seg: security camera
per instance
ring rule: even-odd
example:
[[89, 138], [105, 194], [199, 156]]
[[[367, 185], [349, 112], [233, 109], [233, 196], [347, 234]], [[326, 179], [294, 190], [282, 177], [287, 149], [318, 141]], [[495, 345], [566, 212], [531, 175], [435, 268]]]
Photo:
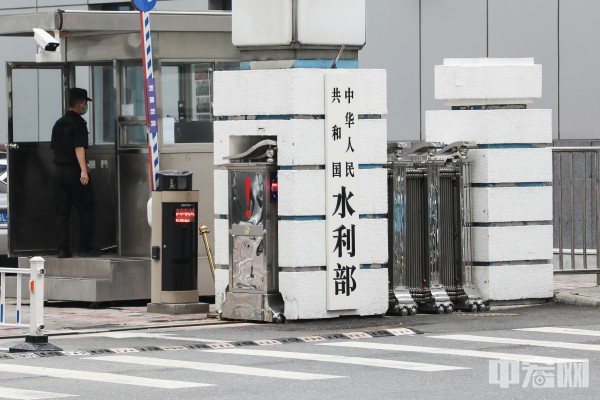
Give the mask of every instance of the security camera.
[[40, 47], [45, 51], [51, 52], [55, 52], [58, 47], [59, 47], [60, 43], [59, 41], [42, 29], [37, 28], [33, 28], [34, 37], [39, 47]]

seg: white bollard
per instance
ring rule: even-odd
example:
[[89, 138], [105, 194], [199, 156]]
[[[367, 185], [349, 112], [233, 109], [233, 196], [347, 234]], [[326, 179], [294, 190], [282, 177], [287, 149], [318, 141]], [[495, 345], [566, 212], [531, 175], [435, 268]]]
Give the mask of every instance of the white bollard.
[[30, 296], [30, 328], [29, 333], [25, 338], [25, 342], [9, 348], [9, 353], [24, 352], [53, 352], [62, 351], [62, 349], [49, 343], [47, 336], [43, 334], [44, 324], [44, 294], [45, 288], [44, 281], [45, 269], [44, 265], [45, 261], [42, 257], [34, 257], [30, 259], [30, 280], [29, 284]]
[[41, 256], [30, 258], [30, 281], [29, 285], [30, 295], [30, 336], [36, 336], [43, 335], [42, 331], [44, 328], [44, 280], [45, 270], [44, 265], [45, 261]]

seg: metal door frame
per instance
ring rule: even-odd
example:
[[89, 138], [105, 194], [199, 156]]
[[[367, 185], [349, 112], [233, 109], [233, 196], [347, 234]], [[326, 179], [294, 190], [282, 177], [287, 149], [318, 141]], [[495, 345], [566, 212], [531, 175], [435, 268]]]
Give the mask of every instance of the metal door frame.
[[[117, 164], [117, 173], [118, 179], [117, 183], [118, 203], [117, 242], [117, 251], [119, 256], [142, 256], [142, 254], [129, 254], [127, 249], [124, 249], [123, 230], [123, 223], [122, 219], [125, 214], [125, 209], [123, 190], [126, 183], [122, 181], [122, 163], [121, 156], [126, 155], [145, 155], [145, 159], [148, 159], [148, 145], [146, 136], [146, 144], [137, 146], [121, 146], [121, 136], [123, 132], [123, 126], [140, 125], [146, 126], [146, 116], [123, 117], [121, 114], [123, 81], [122, 83], [122, 73], [124, 68], [128, 66], [140, 67], [145, 71], [138, 60], [115, 60], [113, 64], [115, 72], [116, 99], [115, 103], [117, 122], [115, 145]], [[148, 226], [148, 247], [151, 242], [150, 232]], [[157, 81], [159, 80], [156, 70], [154, 76]], [[152, 194], [148, 185], [149, 200]], [[160, 108], [160, 97], [157, 104]]]
[[[111, 151], [117, 161], [118, 122], [117, 114], [112, 122], [115, 130], [115, 137], [113, 142], [98, 143], [95, 125], [96, 116], [93, 111], [90, 115], [88, 127], [92, 139], [86, 152], [86, 158], [88, 162], [96, 155], [107, 151]], [[77, 87], [77, 67], [87, 67], [91, 69], [95, 67], [106, 67], [112, 69], [115, 94], [117, 89], [118, 70], [114, 60], [108, 60], [104, 61], [81, 61], [68, 63], [69, 83], [69, 87]], [[113, 230], [114, 238], [114, 242], [97, 243], [101, 249], [105, 251], [118, 248], [118, 224], [119, 220], [118, 197], [118, 188], [115, 184], [115, 190], [117, 190], [116, 200], [117, 204], [114, 216], [115, 229]], [[102, 232], [100, 228], [100, 219], [104, 216], [98, 212], [102, 209], [96, 202], [96, 209], [97, 215], [95, 237], [96, 243], [101, 239]], [[93, 76], [94, 72], [90, 70], [90, 85], [88, 89], [92, 98], [94, 97]], [[99, 201], [98, 187], [97, 182], [94, 186], [96, 200]], [[115, 99], [115, 109], [112, 111], [117, 112], [117, 105], [118, 99]], [[96, 164], [97, 169], [102, 167]], [[118, 178], [118, 169], [115, 170]], [[115, 162], [116, 168], [119, 167]], [[93, 174], [93, 170], [89, 173]]]
[[[15, 142], [14, 138], [13, 93], [13, 71], [18, 69], [29, 70], [61, 70], [62, 100], [62, 115], [67, 108], [67, 94], [69, 78], [68, 64], [63, 62], [57, 63], [14, 62], [13, 62], [6, 62], [6, 85], [8, 126], [7, 137], [8, 144], [7, 148], [8, 182], [14, 174], [15, 169], [11, 167], [11, 155], [16, 156], [13, 153], [21, 148], [27, 149], [50, 148], [50, 142], [40, 142], [38, 136], [38, 141], [34, 142]], [[56, 251], [55, 247], [51, 249], [24, 249], [14, 250], [17, 235], [13, 233], [15, 229], [15, 225], [10, 223], [14, 218], [14, 208], [11, 207], [11, 203], [16, 204], [22, 204], [21, 201], [10, 202], [11, 195], [10, 184], [7, 186], [8, 216], [8, 253], [11, 257], [28, 254], [32, 252], [43, 250], [47, 250]], [[51, 232], [49, 237], [55, 237], [54, 232]], [[26, 187], [26, 183], [22, 183], [20, 187]]]

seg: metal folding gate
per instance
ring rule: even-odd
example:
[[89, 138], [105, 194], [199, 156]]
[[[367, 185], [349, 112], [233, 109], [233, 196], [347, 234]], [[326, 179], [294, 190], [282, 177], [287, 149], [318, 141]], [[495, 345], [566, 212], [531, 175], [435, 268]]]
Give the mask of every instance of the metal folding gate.
[[474, 311], [486, 309], [486, 305], [474, 288], [471, 271], [472, 263], [470, 225], [470, 163], [467, 150], [475, 145], [469, 142], [459, 142], [443, 147], [435, 143], [419, 142], [410, 146], [405, 143], [395, 143], [389, 147], [390, 160], [389, 179], [390, 233], [389, 290], [390, 306], [388, 312], [395, 314], [414, 314], [418, 310], [441, 313], [452, 312], [455, 308]]

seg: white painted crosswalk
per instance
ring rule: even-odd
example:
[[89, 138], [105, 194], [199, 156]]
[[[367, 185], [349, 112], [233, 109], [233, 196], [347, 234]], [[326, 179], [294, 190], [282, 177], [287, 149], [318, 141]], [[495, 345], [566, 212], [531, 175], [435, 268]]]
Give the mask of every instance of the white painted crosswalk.
[[452, 340], [472, 342], [477, 342], [503, 344], [532, 346], [539, 347], [557, 348], [587, 351], [593, 351], [595, 352], [600, 351], [600, 345], [592, 344], [550, 341], [523, 339], [509, 338], [472, 335], [441, 335], [439, 336], [431, 336], [432, 338], [448, 340]]
[[276, 378], [299, 380], [310, 380], [340, 378], [340, 376], [319, 374], [297, 372], [242, 366], [236, 365], [186, 361], [146, 357], [128, 356], [103, 356], [101, 357], [89, 358], [92, 360], [107, 361], [132, 364], [188, 369], [220, 373]]
[[174, 389], [210, 386], [210, 384], [151, 378], [140, 377], [121, 374], [117, 374], [67, 369], [48, 368], [25, 365], [7, 364], [0, 363], [0, 372], [25, 374], [58, 378], [100, 382], [116, 384], [133, 385], [147, 387], [166, 389]]
[[516, 354], [495, 352], [459, 349], [419, 346], [402, 345], [385, 343], [359, 342], [354, 341], [352, 342], [342, 342], [322, 343], [321, 346], [329, 346], [364, 349], [375, 350], [384, 350], [396, 352], [405, 352], [459, 356], [470, 357], [516, 361], [534, 363], [551, 364], [576, 362], [580, 360], [562, 358], [548, 357], [523, 354]]
[[527, 328], [513, 329], [516, 331], [524, 331], [533, 332], [548, 333], [565, 334], [570, 335], [585, 336], [600, 337], [600, 331], [587, 330], [581, 329], [570, 328], [552, 327], [541, 327], [537, 328]]
[[20, 389], [10, 388], [4, 387], [0, 387], [0, 398], [5, 399], [31, 400], [54, 399], [72, 397], [77, 397], [77, 395], [74, 395], [58, 393], [39, 391]]
[[[258, 377], [271, 384], [284, 381], [320, 381], [319, 385], [326, 385], [329, 380], [350, 382], [368, 369], [413, 371], [428, 379], [428, 374], [481, 368], [481, 362], [477, 363], [472, 359], [504, 360], [541, 365], [576, 364], [594, 358], [600, 349], [600, 344], [577, 342], [577, 337], [599, 338], [600, 330], [553, 327], [512, 329], [499, 336], [488, 336], [469, 334], [419, 335], [404, 339], [396, 336], [379, 338], [351, 333], [346, 334], [347, 339], [305, 342], [283, 345], [281, 341], [255, 341], [264, 345], [230, 347], [184, 351], [141, 353], [135, 349], [117, 354], [78, 357], [80, 369], [47, 368], [35, 365], [23, 365], [17, 360], [0, 364], [0, 375], [11, 374], [9, 382], [13, 383], [12, 376], [25, 375], [95, 382], [102, 384], [131, 386], [138, 390], [206, 388], [229, 385], [233, 380], [221, 376], [233, 374], [238, 375], [237, 384], [243, 385], [247, 376], [250, 386]], [[4, 386], [20, 386], [27, 389], [0, 387], [0, 399], [52, 399], [75, 397], [79, 386], [61, 385], [41, 387], [39, 392], [27, 386], [8, 384]], [[519, 346], [506, 351], [476, 350], [474, 343], [487, 343]], [[119, 364], [127, 364], [134, 375], [116, 372]], [[186, 376], [183, 380], [163, 379], [167, 376]], [[61, 394], [63, 386], [70, 389], [70, 394]], [[137, 333], [120, 337], [146, 337]], [[556, 354], [568, 354], [569, 358], [555, 357]], [[557, 353], [557, 349], [577, 350]], [[222, 345], [235, 346], [231, 342]], [[272, 363], [268, 358], [278, 360]], [[150, 377], [159, 375], [162, 379]], [[112, 372], [94, 372], [99, 370]]]
[[391, 360], [387, 359], [383, 359], [334, 355], [280, 351], [272, 351], [234, 348], [236, 349], [209, 350], [208, 352], [215, 352], [227, 354], [280, 358], [292, 360], [298, 360], [357, 365], [368, 367], [375, 367], [399, 369], [420, 371], [427, 372], [434, 372], [467, 369], [467, 367], [460, 367], [432, 364]]

